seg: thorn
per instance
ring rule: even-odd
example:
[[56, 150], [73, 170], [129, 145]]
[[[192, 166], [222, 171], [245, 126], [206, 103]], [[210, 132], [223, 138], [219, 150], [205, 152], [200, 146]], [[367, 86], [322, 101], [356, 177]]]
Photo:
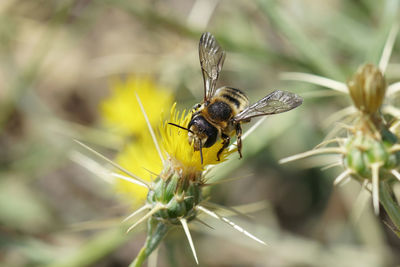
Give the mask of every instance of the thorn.
[[[229, 207], [205, 201], [201, 203], [203, 203], [206, 206], [208, 206], [208, 208], [217, 209], [224, 210], [230, 213], [231, 214], [237, 215], [242, 217], [245, 218], [251, 219], [251, 216], [239, 211], [236, 209], [232, 207]], [[225, 214], [225, 216], [230, 216], [226, 214]]]
[[259, 212], [262, 210], [271, 209], [267, 201], [263, 200], [262, 201], [254, 202], [247, 204], [240, 205], [238, 206], [234, 206], [235, 209], [241, 211], [246, 214], [255, 213], [255, 212]]
[[129, 182], [133, 184], [145, 187], [147, 187], [146, 185], [141, 182], [131, 178], [117, 173], [111, 172], [110, 175], [115, 177]]
[[330, 126], [339, 121], [346, 119], [346, 117], [351, 117], [351, 116], [356, 114], [357, 113], [357, 109], [353, 106], [349, 106], [349, 107], [344, 108], [328, 116], [322, 123], [322, 127], [325, 129], [329, 128]]
[[386, 105], [382, 107], [383, 114], [384, 113], [386, 113], [396, 118], [400, 117], [400, 110], [397, 108], [391, 105]]
[[317, 149], [334, 142], [339, 143], [337, 144], [344, 143], [342, 142], [346, 139], [344, 138], [340, 138], [336, 137], [336, 138], [328, 140], [325, 140], [314, 147], [314, 149]]
[[342, 164], [342, 162], [340, 161], [336, 162], [334, 162], [325, 166], [321, 168], [321, 171], [325, 171], [326, 170], [334, 167], [341, 166]]
[[334, 80], [319, 76], [311, 74], [306, 73], [294, 72], [285, 72], [280, 75], [281, 80], [290, 80], [307, 82], [313, 84], [314, 84], [334, 90], [344, 93], [348, 93], [348, 89], [346, 85], [346, 84]]
[[318, 99], [326, 97], [334, 97], [339, 95], [342, 94], [341, 92], [329, 90], [312, 90], [314, 91], [310, 91], [304, 92], [302, 93], [302, 97], [305, 99]]
[[156, 176], [158, 176], [158, 174], [144, 167], [141, 167], [150, 174]]
[[386, 94], [388, 97], [391, 96], [396, 93], [400, 91], [400, 82], [397, 82], [392, 84], [387, 87], [387, 92]]
[[355, 132], [356, 130], [356, 129], [353, 125], [349, 125], [345, 123], [341, 122], [337, 122], [334, 124], [338, 125], [338, 127], [345, 129], [351, 132]]
[[134, 224], [130, 227], [128, 229], [126, 232], [128, 233], [132, 230], [138, 225], [144, 221], [149, 218], [154, 214], [165, 207], [161, 206], [163, 205], [156, 205], [153, 209], [140, 219]]
[[121, 222], [124, 222], [130, 219], [144, 210], [148, 208], [150, 208], [150, 206], [146, 204], [146, 205], [143, 206], [132, 213]]
[[279, 164], [283, 164], [300, 159], [315, 155], [322, 154], [345, 154], [345, 150], [341, 149], [343, 148], [335, 147], [329, 147], [325, 148], [322, 148], [311, 150], [301, 153], [279, 160]]
[[350, 169], [348, 169], [346, 170], [339, 175], [334, 181], [333, 183], [335, 186], [339, 184], [352, 173], [352, 170]]
[[350, 176], [348, 176], [343, 182], [338, 185], [339, 186], [343, 186], [349, 183], [351, 180]]
[[182, 225], [187, 238], [192, 251], [194, 257], [197, 264], [199, 264], [195, 249], [193, 243], [189, 229], [187, 223], [186, 219], [182, 218], [180, 221]]
[[353, 205], [351, 210], [350, 217], [351, 218], [353, 222], [357, 223], [360, 219], [363, 212], [370, 197], [370, 193], [366, 188], [368, 181], [369, 180], [365, 179], [362, 184], [359, 192]]
[[400, 151], [400, 144], [396, 144], [394, 145], [390, 148], [389, 152], [392, 153]]
[[153, 140], [153, 142], [155, 146], [160, 158], [162, 163], [164, 164], [164, 158], [161, 152], [161, 150], [160, 148], [154, 132], [151, 125], [147, 115], [145, 111], [141, 101], [137, 93], [135, 91], [136, 98], [144, 117], [147, 124], [148, 128]]
[[397, 34], [399, 30], [399, 23], [395, 22], [392, 26], [389, 33], [386, 41], [384, 47], [379, 63], [379, 68], [383, 75], [385, 72], [387, 67], [392, 51], [396, 38]]
[[[342, 135], [342, 134], [345, 129], [343, 129], [342, 125], [339, 125], [336, 121], [333, 123], [333, 127], [327, 134], [324, 138], [324, 140], [328, 140], [335, 137], [335, 136]], [[356, 118], [356, 114], [358, 114], [356, 113], [352, 115], [350, 115], [347, 119], [346, 117], [345, 121], [349, 121], [351, 123], [352, 120]], [[349, 132], [354, 133], [356, 132], [349, 130], [348, 130]]]
[[207, 181], [213, 180], [214, 177], [211, 177], [204, 182], [201, 186], [205, 187], [208, 186], [212, 186], [221, 184], [231, 182], [238, 181], [236, 180], [243, 179], [253, 177], [253, 174], [249, 174], [251, 173], [238, 177], [226, 178], [224, 179], [211, 182], [209, 182]]
[[184, 199], [185, 200], [194, 198], [194, 196], [185, 196]]
[[111, 160], [104, 156], [100, 153], [86, 145], [76, 139], [73, 139], [74, 141], [94, 154], [107, 162], [116, 168], [140, 182], [148, 188], [150, 188], [150, 185], [144, 180], [134, 174], [121, 166], [118, 164], [117, 164]]
[[77, 151], [73, 150], [69, 155], [69, 158], [76, 163], [80, 165], [90, 172], [91, 172], [99, 177], [104, 181], [110, 184], [112, 184], [114, 179], [111, 179], [110, 174], [109, 176], [110, 171], [106, 168], [91, 158]]
[[198, 218], [195, 218], [194, 220], [200, 223], [209, 228], [213, 230], [215, 230], [215, 228], [214, 228], [208, 224]]
[[379, 168], [383, 165], [380, 163], [374, 163], [371, 165], [372, 177], [372, 195], [374, 211], [376, 215], [379, 215]]
[[264, 245], [266, 245], [266, 243], [248, 232], [241, 227], [237, 225], [228, 219], [219, 215], [216, 213], [203, 207], [204, 206], [197, 205], [196, 208], [201, 211], [202, 211], [210, 216], [215, 218], [223, 222], [224, 222], [236, 230], [242, 233], [252, 239]]
[[395, 177], [396, 178], [397, 178], [400, 183], [400, 174], [397, 170], [393, 169], [390, 171]]
[[157, 174], [154, 172], [153, 172], [146, 168], [142, 167], [142, 168], [150, 174], [150, 180], [152, 184], [154, 181], [153, 176], [157, 177], [159, 175]]

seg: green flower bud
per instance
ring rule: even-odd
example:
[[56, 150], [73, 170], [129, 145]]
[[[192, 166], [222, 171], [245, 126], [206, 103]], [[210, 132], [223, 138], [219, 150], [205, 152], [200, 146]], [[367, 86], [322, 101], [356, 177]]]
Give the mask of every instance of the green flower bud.
[[345, 158], [344, 161], [346, 165], [346, 167], [348, 167], [353, 170], [357, 173], [363, 176], [367, 175], [368, 168], [366, 167], [364, 157], [363, 159], [363, 154], [360, 150], [356, 148], [352, 148], [348, 153]]
[[367, 64], [360, 67], [357, 71], [355, 75], [349, 80], [347, 84], [349, 91], [351, 97], [355, 106], [361, 111], [370, 114], [376, 113], [379, 109], [383, 101], [385, 95], [386, 89], [386, 82], [381, 72], [378, 68], [371, 64]]
[[343, 161], [346, 167], [347, 168], [352, 170], [355, 178], [371, 179], [371, 167], [373, 163], [380, 163], [382, 166], [381, 170], [382, 174], [381, 177], [388, 177], [392, 175], [385, 175], [392, 169], [400, 163], [400, 153], [396, 152], [392, 153], [391, 149], [397, 142], [396, 136], [384, 128], [381, 133], [382, 139], [378, 139], [370, 135], [366, 135], [360, 131], [348, 138], [348, 140], [345, 145], [345, 148], [347, 152], [344, 156]]
[[188, 221], [194, 218], [196, 215], [195, 207], [201, 202], [201, 183], [190, 179], [187, 177], [182, 177], [182, 174], [173, 171], [164, 179], [159, 177], [154, 181], [152, 189], [148, 191], [147, 202], [152, 207], [162, 204], [165, 208], [158, 211], [152, 216], [156, 219], [171, 224], [180, 224], [179, 219], [186, 218]]

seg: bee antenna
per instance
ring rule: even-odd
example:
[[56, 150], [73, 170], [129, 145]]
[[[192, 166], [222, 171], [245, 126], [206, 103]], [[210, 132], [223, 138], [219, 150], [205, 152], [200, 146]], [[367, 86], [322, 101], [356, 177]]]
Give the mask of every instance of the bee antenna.
[[187, 131], [193, 134], [193, 133], [194, 132], [189, 129], [179, 125], [172, 123], [168, 123], [168, 124], [179, 128]]
[[203, 164], [203, 160], [202, 147], [202, 143], [200, 139], [199, 142], [199, 148], [201, 149], [199, 149], [201, 161], [201, 164]]

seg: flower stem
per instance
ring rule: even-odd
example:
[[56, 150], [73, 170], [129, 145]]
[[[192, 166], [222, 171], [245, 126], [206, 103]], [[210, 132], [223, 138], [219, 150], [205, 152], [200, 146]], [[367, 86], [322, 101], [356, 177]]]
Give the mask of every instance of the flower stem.
[[400, 239], [400, 208], [398, 203], [393, 199], [392, 194], [392, 190], [390, 186], [388, 185], [386, 181], [382, 181], [381, 183], [380, 181], [380, 186], [379, 190], [380, 192], [380, 201], [384, 208], [386, 212], [392, 221], [396, 229], [393, 229], [396, 234]]
[[145, 254], [146, 250], [144, 245], [139, 252], [139, 253], [135, 259], [129, 266], [130, 267], [138, 267], [142, 266], [142, 265], [147, 258], [146, 253]]
[[148, 226], [146, 242], [139, 252], [139, 253], [132, 263], [128, 266], [131, 267], [141, 267], [144, 262], [150, 255], [158, 246], [159, 244], [163, 239], [167, 233], [170, 227], [164, 223], [160, 221], [157, 221], [152, 218], [151, 217], [148, 221]]

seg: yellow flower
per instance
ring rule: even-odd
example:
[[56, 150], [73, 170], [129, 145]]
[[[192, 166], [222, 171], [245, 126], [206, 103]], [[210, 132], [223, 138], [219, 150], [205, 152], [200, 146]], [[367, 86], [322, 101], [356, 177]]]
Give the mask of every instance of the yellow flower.
[[151, 125], [155, 125], [159, 122], [161, 112], [171, 106], [173, 97], [171, 91], [156, 84], [148, 77], [141, 77], [131, 76], [125, 82], [120, 80], [115, 80], [112, 85], [113, 95], [102, 103], [100, 107], [105, 123], [109, 126], [116, 129], [120, 134], [139, 136], [148, 135], [146, 122], [136, 99], [136, 94], [140, 97], [146, 108], [147, 115]]

